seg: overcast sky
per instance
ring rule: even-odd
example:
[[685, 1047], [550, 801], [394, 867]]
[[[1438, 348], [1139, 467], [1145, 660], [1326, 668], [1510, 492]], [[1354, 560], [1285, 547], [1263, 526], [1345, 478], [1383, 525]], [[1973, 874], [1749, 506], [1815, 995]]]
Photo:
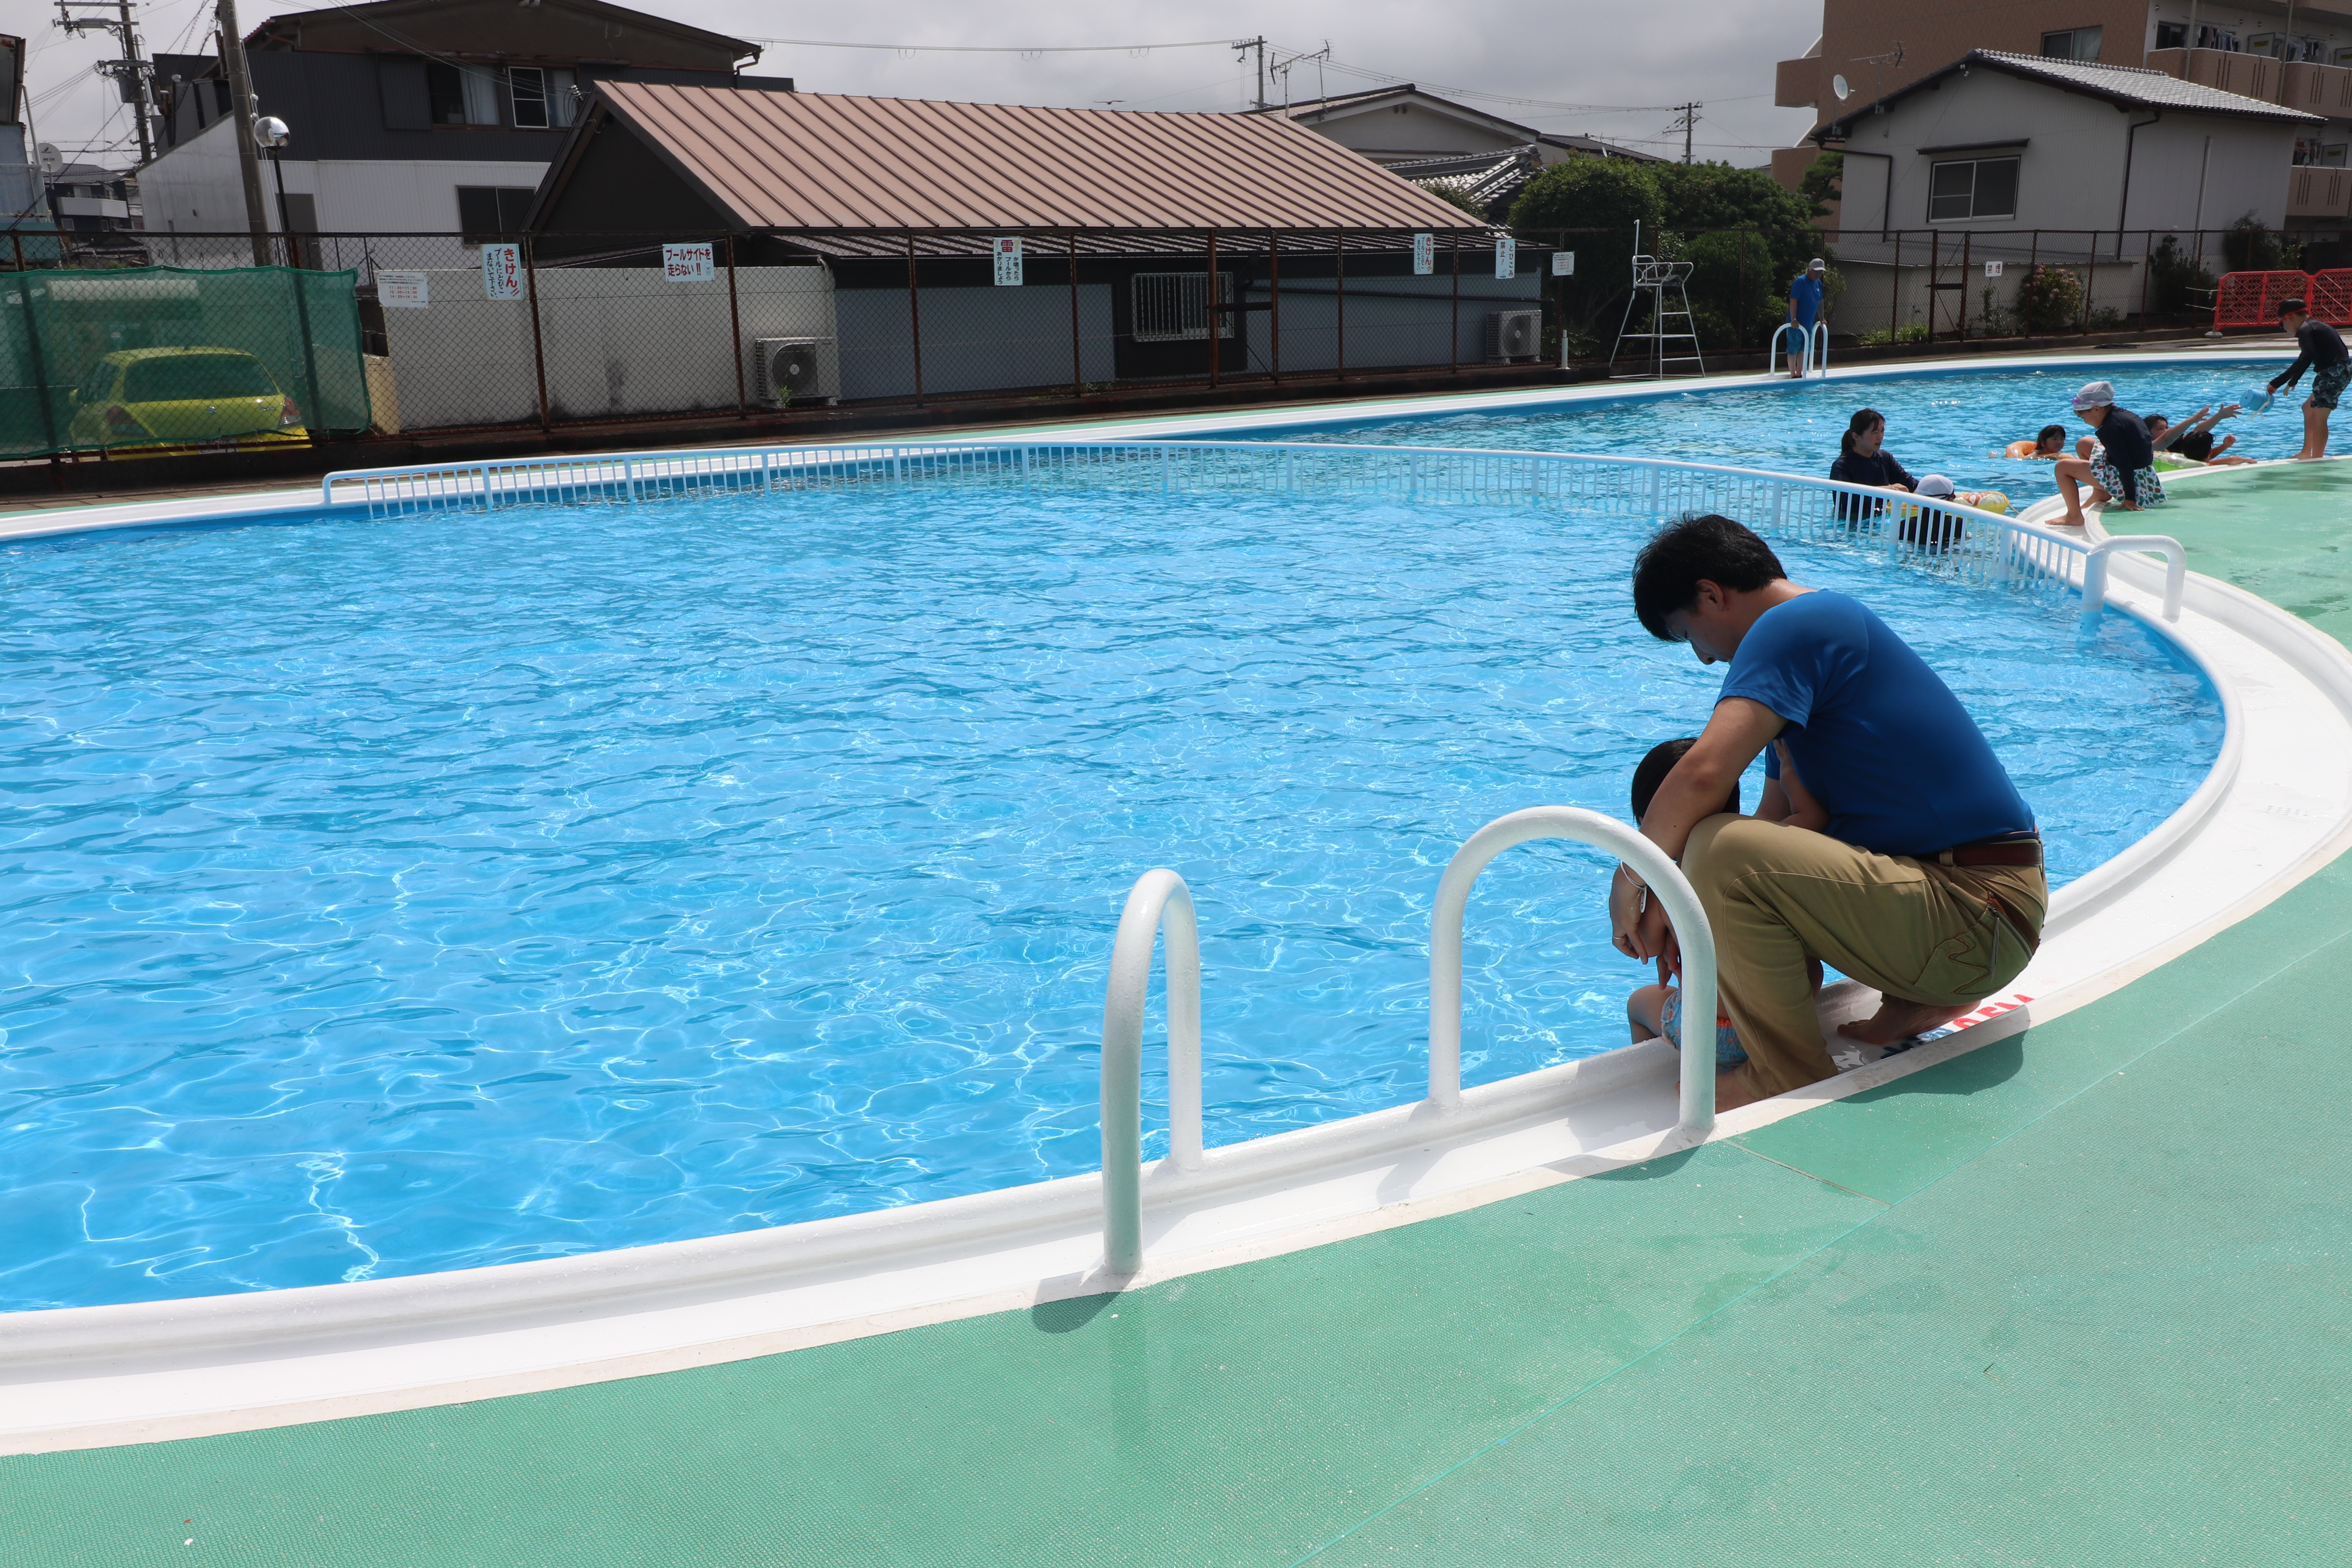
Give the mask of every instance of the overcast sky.
[[[1538, 130], [1591, 134], [1680, 155], [1672, 104], [1700, 100], [1696, 155], [1754, 167], [1811, 127], [1811, 111], [1771, 107], [1773, 62], [1803, 53], [1819, 33], [1820, 0], [1650, 0], [1639, 5], [1550, 5], [1511, 0], [1440, 5], [1425, 0], [1272, 0], [1254, 5], [1076, 6], [1012, 0], [983, 5], [908, 0], [890, 7], [761, 4], [759, 0], [656, 0], [638, 8], [732, 36], [898, 45], [1035, 47], [1162, 45], [1266, 35], [1270, 62], [1329, 46], [1334, 66], [1302, 60], [1288, 77], [1294, 100], [1409, 79], [1428, 89], [1494, 95], [1466, 100]], [[1223, 47], [1159, 47], [1144, 52], [1044, 54], [916, 52], [826, 47], [769, 42], [757, 72], [794, 78], [802, 89], [1084, 107], [1209, 110], [1244, 108], [1255, 89], [1255, 64]], [[26, 30], [35, 131], [72, 155], [131, 142], [128, 116], [90, 65], [115, 53], [110, 35], [67, 36], [21, 0], [9, 25]], [[138, 11], [146, 51], [205, 52], [212, 0], [156, 0]], [[239, 13], [247, 31], [274, 8], [247, 0]], [[91, 161], [130, 161], [119, 151]]]

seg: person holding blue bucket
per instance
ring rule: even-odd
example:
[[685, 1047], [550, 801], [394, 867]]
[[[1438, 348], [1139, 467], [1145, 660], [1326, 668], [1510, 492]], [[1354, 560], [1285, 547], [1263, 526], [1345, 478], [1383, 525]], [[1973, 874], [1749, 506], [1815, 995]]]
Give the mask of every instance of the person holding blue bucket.
[[2283, 300], [2278, 308], [2281, 329], [2295, 338], [2300, 353], [2287, 370], [2266, 384], [2268, 395], [2297, 384], [2306, 367], [2314, 372], [2313, 390], [2304, 405], [2304, 447], [2294, 455], [2294, 460], [2315, 460], [2326, 457], [2329, 433], [2329, 417], [2352, 378], [2352, 355], [2334, 326], [2310, 317], [2306, 300], [2299, 297]]
[[1825, 260], [1820, 257], [1810, 259], [1805, 271], [1791, 282], [1788, 302], [1788, 321], [1797, 330], [1790, 336], [1790, 347], [1788, 356], [1789, 374], [1793, 377], [1803, 378], [1811, 334], [1822, 310], [1825, 286]]

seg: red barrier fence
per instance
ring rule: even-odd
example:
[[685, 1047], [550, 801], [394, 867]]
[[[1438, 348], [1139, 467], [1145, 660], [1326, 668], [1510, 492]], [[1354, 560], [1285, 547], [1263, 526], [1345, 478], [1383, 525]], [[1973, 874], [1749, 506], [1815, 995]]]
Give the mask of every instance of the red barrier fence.
[[2263, 271], [2233, 272], [2221, 278], [2217, 290], [2214, 324], [2217, 330], [2231, 327], [2267, 327], [2276, 324], [2278, 304], [2291, 298], [2304, 298], [2315, 317], [2336, 326], [2352, 325], [2352, 268], [2333, 268], [2309, 274], [2299, 271]]

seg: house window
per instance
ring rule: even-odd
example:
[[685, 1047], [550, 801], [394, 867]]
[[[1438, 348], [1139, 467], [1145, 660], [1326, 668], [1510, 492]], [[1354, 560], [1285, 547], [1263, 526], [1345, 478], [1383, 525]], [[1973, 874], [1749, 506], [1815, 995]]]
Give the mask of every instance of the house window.
[[2188, 26], [2183, 23], [2166, 23], [2160, 22], [2157, 25], [2155, 47], [2158, 49], [2182, 48], [2188, 47]]
[[513, 124], [520, 128], [563, 128], [573, 123], [578, 99], [574, 72], [565, 68], [513, 67], [507, 72], [513, 111]]
[[2041, 53], [2045, 58], [2083, 60], [2097, 60], [2104, 29], [2100, 26], [2043, 34]]
[[516, 234], [522, 230], [535, 190], [528, 187], [475, 187], [457, 186], [460, 226], [465, 243], [478, 244], [484, 240]]
[[[1209, 337], [1207, 274], [1196, 271], [1179, 273], [1146, 273], [1135, 275], [1131, 283], [1132, 336], [1137, 342], [1204, 341]], [[1220, 303], [1231, 304], [1234, 297], [1234, 275], [1223, 271], [1217, 273]], [[1234, 336], [1234, 311], [1221, 311], [1215, 336], [1225, 340]]]
[[425, 65], [431, 122], [436, 125], [497, 126], [502, 123], [498, 80], [490, 71], [478, 68], [455, 66], [437, 61], [428, 61]]
[[1978, 218], [2015, 216], [2021, 158], [2013, 156], [1935, 163], [1932, 166], [1928, 216], [1930, 222]]

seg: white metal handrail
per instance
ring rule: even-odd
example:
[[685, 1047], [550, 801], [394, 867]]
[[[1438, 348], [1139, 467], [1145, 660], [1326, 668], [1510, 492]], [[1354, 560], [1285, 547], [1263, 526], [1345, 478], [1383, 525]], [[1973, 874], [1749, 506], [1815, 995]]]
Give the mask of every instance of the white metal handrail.
[[2143, 534], [2110, 536], [2086, 552], [2082, 589], [2085, 620], [2096, 616], [2105, 603], [2110, 555], [2117, 552], [2154, 552], [2166, 556], [2166, 571], [2162, 606], [2163, 618], [2177, 622], [2181, 608], [2187, 574], [2186, 551], [2180, 542], [2168, 536]]
[[1826, 376], [1828, 366], [1828, 332], [1825, 322], [1816, 321], [1810, 330], [1793, 321], [1784, 321], [1775, 331], [1767, 356], [1767, 370], [1780, 363], [1780, 343], [1783, 334], [1795, 332], [1802, 342], [1801, 377], [1811, 377], [1818, 365], [1819, 374]]
[[568, 501], [642, 501], [734, 493], [950, 482], [1144, 486], [1169, 492], [1399, 496], [1421, 502], [1464, 500], [1584, 504], [1645, 520], [1701, 509], [1734, 514], [1765, 534], [1834, 545], [1880, 545], [1899, 563], [1981, 586], [2077, 586], [2096, 547], [2078, 535], [1951, 502], [1894, 495], [1874, 487], [1724, 465], [1609, 455], [1323, 443], [1011, 439], [589, 456], [338, 472], [326, 477], [322, 494], [331, 505], [362, 504], [376, 516]]
[[1461, 1104], [1462, 953], [1465, 914], [1472, 886], [1485, 867], [1506, 849], [1536, 839], [1563, 838], [1601, 847], [1633, 866], [1663, 904], [1675, 931], [1682, 957], [1684, 1037], [1679, 1069], [1679, 1122], [1685, 1132], [1704, 1137], [1715, 1125], [1714, 1022], [1717, 1015], [1716, 951], [1710, 927], [1695, 892], [1676, 865], [1656, 845], [1626, 825], [1602, 814], [1580, 807], [1554, 805], [1524, 809], [1496, 819], [1474, 834], [1453, 857], [1442, 877], [1432, 917], [1428, 1101], [1443, 1112]]
[[1177, 1170], [1197, 1171], [1202, 1163], [1200, 974], [1197, 925], [1189, 887], [1172, 869], [1156, 868], [1139, 878], [1126, 902], [1115, 941], [1106, 996], [1100, 1071], [1100, 1127], [1106, 1267], [1114, 1274], [1133, 1274], [1142, 1266], [1140, 1090], [1143, 1022], [1155, 937], [1164, 926], [1169, 1058], [1170, 1162]]

